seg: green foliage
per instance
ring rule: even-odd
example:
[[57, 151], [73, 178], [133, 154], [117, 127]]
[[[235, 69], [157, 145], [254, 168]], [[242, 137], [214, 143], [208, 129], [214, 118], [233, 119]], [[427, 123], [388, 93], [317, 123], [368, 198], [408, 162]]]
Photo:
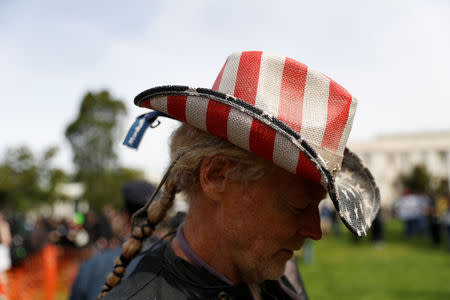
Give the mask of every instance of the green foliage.
[[[126, 113], [125, 105], [120, 100], [112, 98], [108, 90], [97, 93], [88, 92], [83, 99], [76, 119], [67, 126], [65, 134], [73, 150], [73, 160], [76, 167], [75, 180], [83, 182], [85, 191], [83, 196], [90, 204], [93, 209], [99, 210], [105, 205], [110, 205], [118, 208], [122, 207], [122, 202], [120, 189], [125, 182], [132, 179], [140, 179], [144, 177], [141, 171], [123, 168], [119, 164], [115, 148], [119, 143], [118, 139], [121, 120]], [[63, 199], [63, 195], [58, 194], [57, 184], [67, 181], [67, 176], [62, 170], [52, 167], [52, 162], [57, 152], [57, 147], [49, 147], [39, 156], [34, 155], [26, 146], [7, 150], [0, 165], [0, 209], [5, 209], [19, 211], [26, 211], [40, 206], [44, 204], [51, 204], [59, 199]]]
[[99, 176], [85, 177], [85, 189], [84, 198], [88, 200], [90, 206], [93, 210], [100, 211], [103, 206], [108, 205], [120, 209], [123, 205], [123, 201], [121, 191], [122, 186], [128, 181], [134, 179], [141, 179], [145, 177], [141, 171], [130, 169], [119, 168], [112, 171], [106, 171]]
[[61, 199], [61, 195], [58, 195], [55, 189], [58, 183], [65, 181], [66, 177], [65, 173], [61, 170], [51, 166], [52, 161], [57, 152], [57, 147], [49, 147], [40, 157], [36, 158], [34, 154], [27, 147], [23, 146], [22, 147], [7, 149], [3, 160], [0, 164], [0, 209], [24, 211], [37, 207], [43, 204], [52, 204], [56, 199]]
[[114, 147], [117, 141], [120, 125], [121, 118], [126, 114], [126, 109], [122, 101], [113, 98], [108, 91], [102, 91], [98, 93], [88, 92], [83, 99], [76, 120], [69, 124], [66, 130], [65, 134], [73, 150], [73, 160], [76, 166], [79, 178], [90, 177], [95, 174], [100, 174], [104, 172], [118, 167], [117, 156]]

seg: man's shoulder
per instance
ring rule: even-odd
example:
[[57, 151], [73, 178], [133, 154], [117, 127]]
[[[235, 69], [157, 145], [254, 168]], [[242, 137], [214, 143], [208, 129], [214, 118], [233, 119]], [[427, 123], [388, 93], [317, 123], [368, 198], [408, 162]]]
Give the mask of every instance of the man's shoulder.
[[165, 275], [166, 265], [164, 259], [164, 250], [167, 245], [161, 244], [147, 251], [139, 258], [139, 262], [133, 272], [128, 277], [123, 279], [121, 283], [112, 289], [105, 298], [106, 300], [115, 299], [178, 299], [182, 300], [186, 298], [180, 291], [169, 284]]
[[[128, 278], [124, 278], [120, 284], [115, 287], [108, 293], [104, 299], [108, 300], [115, 299], [128, 299], [132, 300], [145, 299], [183, 300], [192, 299], [215, 299], [225, 293], [232, 299], [251, 299], [251, 294], [247, 285], [243, 284], [229, 285], [217, 278], [206, 270], [202, 268], [198, 268], [175, 256], [170, 247], [165, 243], [146, 252], [142, 255], [138, 264]], [[268, 281], [265, 285], [264, 289], [268, 295], [277, 295], [279, 299], [303, 299], [296, 297], [291, 297], [296, 294], [292, 291], [288, 292], [278, 281]]]
[[112, 265], [115, 257], [119, 256], [121, 251], [119, 247], [114, 249], [107, 250], [99, 254], [92, 257], [83, 263], [80, 268], [80, 273], [83, 277], [88, 278], [92, 276], [96, 276], [100, 273], [106, 274], [112, 271]]
[[120, 256], [120, 247], [115, 249], [111, 249], [96, 255], [87, 260], [80, 265], [79, 271], [72, 286], [70, 299], [95, 299], [97, 295], [98, 295], [103, 284], [107, 278], [107, 274], [112, 271], [115, 257]]
[[117, 247], [115, 248], [106, 250], [94, 256], [85, 262], [85, 264], [91, 266], [95, 266], [102, 263], [106, 261], [109, 262], [114, 261], [115, 258], [120, 255], [121, 251], [121, 247]]

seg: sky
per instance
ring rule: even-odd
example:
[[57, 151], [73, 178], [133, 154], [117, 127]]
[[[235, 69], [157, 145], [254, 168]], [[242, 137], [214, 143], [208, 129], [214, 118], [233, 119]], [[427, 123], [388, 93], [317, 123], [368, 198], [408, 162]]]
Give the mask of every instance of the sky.
[[[450, 130], [450, 97], [448, 92], [450, 79], [450, 0], [349, 1], [237, 1], [233, 0], [147, 1], [39, 1], [1, 0], [0, 5], [0, 152], [0, 159], [8, 148], [26, 145], [38, 153], [50, 145], [57, 145], [60, 149], [55, 164], [69, 171], [73, 170], [71, 150], [63, 134], [67, 125], [76, 118], [80, 101], [86, 92], [107, 89], [116, 97], [123, 100], [128, 110], [123, 130], [123, 137], [135, 118], [146, 111], [133, 106], [133, 97], [143, 90], [160, 85], [176, 84], [210, 88], [228, 55], [234, 52], [246, 50], [261, 50], [293, 58], [325, 74], [346, 88], [359, 102], [349, 141], [367, 140], [383, 134]], [[151, 179], [160, 177], [168, 161], [167, 138], [178, 122], [164, 119], [159, 127], [148, 131], [138, 151], [116, 145], [120, 160], [123, 166], [143, 169]]]

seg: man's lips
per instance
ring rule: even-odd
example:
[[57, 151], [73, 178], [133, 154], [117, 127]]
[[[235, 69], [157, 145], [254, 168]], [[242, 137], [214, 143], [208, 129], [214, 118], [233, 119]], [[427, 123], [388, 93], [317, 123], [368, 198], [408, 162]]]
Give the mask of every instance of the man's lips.
[[294, 244], [291, 246], [284, 248], [282, 248], [288, 250], [292, 251], [296, 251], [299, 250], [303, 247], [304, 243], [304, 240], [301, 241], [301, 242]]

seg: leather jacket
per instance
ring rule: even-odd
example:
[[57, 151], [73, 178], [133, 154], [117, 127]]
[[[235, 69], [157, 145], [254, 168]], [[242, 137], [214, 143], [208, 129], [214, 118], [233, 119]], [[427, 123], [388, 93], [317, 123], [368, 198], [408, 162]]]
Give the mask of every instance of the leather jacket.
[[[116, 299], [125, 299], [172, 300], [217, 299], [221, 300], [250, 299], [254, 299], [248, 287], [245, 283], [231, 285], [214, 276], [206, 270], [195, 266], [175, 255], [170, 245], [170, 241], [158, 247], [154, 248], [143, 256], [133, 273], [127, 278], [123, 279], [121, 283], [115, 287], [103, 298], [107, 300]], [[263, 300], [269, 299], [274, 300], [297, 299], [301, 300], [303, 298], [296, 294], [286, 278], [282, 277], [279, 281], [267, 280], [260, 285]]]

